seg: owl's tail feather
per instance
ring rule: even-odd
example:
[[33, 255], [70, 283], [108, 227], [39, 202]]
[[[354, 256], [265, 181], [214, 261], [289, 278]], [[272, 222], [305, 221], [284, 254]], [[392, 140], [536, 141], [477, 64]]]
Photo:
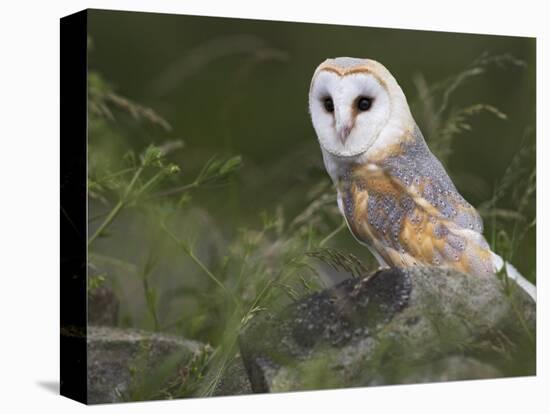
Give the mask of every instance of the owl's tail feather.
[[505, 275], [510, 279], [514, 280], [517, 285], [521, 288], [536, 302], [536, 288], [533, 284], [520, 274], [518, 270], [511, 264], [502, 259], [503, 258], [493, 252], [493, 262], [496, 268], [496, 272], [500, 272], [504, 266], [505, 271]]

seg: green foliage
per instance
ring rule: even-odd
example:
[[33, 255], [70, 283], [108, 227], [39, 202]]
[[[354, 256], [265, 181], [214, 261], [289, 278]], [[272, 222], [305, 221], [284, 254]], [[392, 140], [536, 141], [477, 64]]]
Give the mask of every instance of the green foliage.
[[430, 149], [444, 162], [448, 159], [452, 152], [451, 146], [454, 138], [462, 132], [471, 131], [472, 127], [470, 122], [470, 118], [483, 112], [486, 112], [494, 115], [498, 118], [504, 120], [507, 118], [505, 114], [499, 111], [496, 107], [485, 104], [476, 104], [458, 109], [452, 109], [449, 113], [447, 118], [439, 128], [437, 132], [436, 138], [431, 140]]
[[105, 118], [113, 122], [116, 119], [114, 109], [118, 110], [129, 115], [136, 121], [140, 121], [144, 120], [157, 125], [168, 131], [172, 130], [172, 126], [152, 109], [138, 104], [131, 100], [115, 93], [110, 85], [101, 77], [99, 73], [91, 71], [88, 76], [88, 105], [89, 115], [94, 118]]
[[[511, 161], [500, 181], [496, 184], [493, 197], [479, 205], [480, 214], [492, 224], [491, 243], [492, 247], [507, 261], [514, 263], [518, 257], [517, 253], [528, 233], [536, 229], [536, 186], [535, 143], [528, 145], [524, 145]], [[507, 203], [506, 197], [512, 199], [508, 203], [511, 207], [501, 209], [500, 204]], [[533, 280], [535, 276], [533, 272], [532, 276]]]
[[95, 275], [88, 278], [88, 292], [92, 292], [102, 286], [105, 282], [106, 278], [106, 274], [98, 274], [100, 275]]
[[452, 144], [454, 139], [464, 131], [471, 131], [472, 127], [470, 118], [485, 112], [493, 115], [499, 119], [506, 120], [507, 116], [495, 106], [484, 103], [477, 103], [458, 108], [452, 105], [452, 97], [471, 80], [487, 74], [492, 65], [501, 68], [515, 67], [524, 68], [526, 63], [508, 54], [498, 55], [491, 55], [485, 52], [463, 70], [452, 76], [439, 82], [429, 85], [421, 74], [415, 76], [414, 81], [418, 94], [417, 99], [411, 102], [411, 109], [415, 114], [416, 119], [432, 152], [445, 164], [452, 153]]

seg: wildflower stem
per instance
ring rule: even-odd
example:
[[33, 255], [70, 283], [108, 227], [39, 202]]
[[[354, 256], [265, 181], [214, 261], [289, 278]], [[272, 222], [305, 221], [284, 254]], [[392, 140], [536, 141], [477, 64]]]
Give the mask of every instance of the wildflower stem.
[[240, 306], [236, 298], [225, 286], [207, 267], [194, 253], [188, 244], [181, 240], [169, 230], [163, 221], [161, 225], [163, 229], [174, 241], [177, 245], [181, 247], [184, 251], [201, 270], [217, 285], [230, 297], [237, 306]]
[[337, 228], [323, 239], [319, 244], [319, 247], [323, 247], [327, 242], [335, 236], [342, 230], [344, 229], [346, 225], [345, 221], [344, 219], [338, 228]]
[[167, 196], [182, 192], [195, 188], [199, 186], [200, 182], [196, 181], [192, 182], [183, 186], [178, 187], [154, 194], [152, 197], [160, 197]]
[[88, 241], [88, 247], [90, 247], [100, 234], [102, 234], [105, 230], [112, 222], [117, 216], [126, 204], [133, 189], [143, 169], [142, 165], [135, 173], [132, 179], [121, 198], [92, 236]]

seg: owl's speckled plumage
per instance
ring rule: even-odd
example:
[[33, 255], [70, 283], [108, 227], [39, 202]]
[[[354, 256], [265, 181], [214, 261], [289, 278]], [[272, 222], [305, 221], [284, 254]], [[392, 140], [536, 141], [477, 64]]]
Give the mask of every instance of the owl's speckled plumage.
[[413, 139], [402, 144], [399, 150], [376, 163], [360, 164], [349, 164], [347, 171], [342, 174], [338, 185], [345, 217], [354, 236], [376, 250], [386, 264], [394, 266], [410, 266], [420, 264], [452, 267], [468, 273], [479, 274], [494, 271], [493, 260], [490, 249], [482, 234], [482, 221], [475, 209], [459, 194], [440, 163], [431, 153], [425, 143], [420, 131], [416, 129]]
[[[410, 112], [405, 96], [396, 81], [383, 65], [371, 60], [347, 58], [325, 60], [317, 69], [313, 78], [310, 93], [310, 112], [321, 146], [326, 168], [337, 186], [339, 205], [350, 230], [357, 239], [368, 246], [381, 264], [400, 267], [419, 265], [432, 265], [453, 268], [471, 274], [485, 274], [497, 271], [497, 259], [482, 234], [483, 226], [479, 214], [459, 193], [442, 165], [430, 151]], [[358, 100], [367, 97], [373, 106], [366, 110], [357, 109]], [[328, 99], [334, 107], [327, 106]]]

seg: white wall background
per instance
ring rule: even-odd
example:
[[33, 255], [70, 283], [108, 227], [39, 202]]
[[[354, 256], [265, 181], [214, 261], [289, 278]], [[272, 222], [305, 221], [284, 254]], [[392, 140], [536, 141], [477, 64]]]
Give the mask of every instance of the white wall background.
[[350, 390], [247, 397], [231, 397], [105, 406], [91, 409], [106, 412], [217, 412], [309, 412], [435, 413], [537, 413], [548, 412], [550, 384], [548, 314], [550, 255], [543, 249], [549, 245], [548, 194], [545, 179], [550, 177], [547, 159], [550, 154], [543, 105], [549, 98], [548, 62], [550, 38], [545, 2], [526, 0], [508, 5], [503, 1], [462, 0], [458, 1], [354, 1], [348, 0], [299, 2], [295, 0], [262, 1], [162, 0], [60, 0], [56, 1], [4, 1], [0, 7], [0, 356], [0, 412], [80, 412], [85, 407], [59, 396], [52, 385], [58, 382], [59, 286], [59, 17], [87, 7], [163, 12], [387, 27], [533, 36], [537, 36], [538, 110], [538, 295], [538, 376], [534, 378], [476, 381], [427, 385], [397, 386]]

